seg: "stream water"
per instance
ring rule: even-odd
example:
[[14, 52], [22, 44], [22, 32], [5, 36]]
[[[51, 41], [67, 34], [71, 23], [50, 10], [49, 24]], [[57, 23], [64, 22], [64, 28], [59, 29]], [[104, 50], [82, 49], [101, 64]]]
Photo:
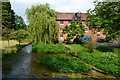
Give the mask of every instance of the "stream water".
[[27, 46], [26, 46], [19, 51], [18, 54], [4, 60], [3, 63], [5, 66], [4, 65], [3, 68], [5, 71], [6, 66], [10, 66], [8, 67], [7, 68], [6, 70], [9, 70], [4, 73], [3, 71], [3, 78], [33, 78], [32, 74], [31, 73], [30, 65], [31, 59], [32, 55], [31, 57], [32, 53], [31, 55], [32, 49], [32, 44], [31, 44]]
[[78, 78], [81, 77], [87, 77], [102, 78], [115, 78], [114, 76], [101, 73], [96, 70], [92, 69], [91, 71], [83, 73], [62, 73], [56, 72], [52, 70], [51, 70], [44, 66], [39, 63], [38, 59], [46, 55], [47, 54], [39, 53], [35, 53], [31, 54], [32, 52], [32, 44], [31, 44], [27, 46], [26, 46], [19, 51], [17, 55], [13, 56], [10, 57], [4, 60], [3, 61], [3, 73], [2, 77], [5, 78], [37, 78], [35, 79], [40, 78], [67, 78], [67, 76], [73, 75]]

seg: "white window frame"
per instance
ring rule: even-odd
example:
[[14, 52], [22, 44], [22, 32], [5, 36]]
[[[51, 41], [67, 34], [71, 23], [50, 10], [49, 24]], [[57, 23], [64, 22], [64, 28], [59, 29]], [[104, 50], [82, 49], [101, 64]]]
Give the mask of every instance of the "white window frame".
[[[89, 29], [90, 28], [85, 28], [85, 33], [86, 32], [90, 31], [89, 30]], [[87, 31], [86, 30], [87, 29]]]
[[100, 33], [102, 31], [98, 31], [99, 29], [98, 30], [97, 28], [97, 33]]
[[[100, 34], [97, 34], [97, 38], [98, 37], [100, 37]], [[98, 36], [98, 35], [99, 35], [99, 36]]]
[[[64, 39], [64, 38], [63, 34], [61, 34], [60, 33], [60, 39]], [[61, 35], [63, 36], [62, 38]]]
[[60, 28], [60, 32], [63, 32], [63, 28]]

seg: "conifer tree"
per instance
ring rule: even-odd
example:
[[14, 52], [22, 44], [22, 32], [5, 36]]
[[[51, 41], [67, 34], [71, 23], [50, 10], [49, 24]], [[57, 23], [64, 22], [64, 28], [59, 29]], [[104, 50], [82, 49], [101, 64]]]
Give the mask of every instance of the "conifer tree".
[[13, 10], [11, 9], [11, 5], [9, 1], [7, 2], [1, 2], [2, 8], [2, 39], [4, 40], [8, 40], [8, 44], [9, 44], [9, 40], [10, 40], [12, 35], [11, 34], [12, 30], [13, 31], [15, 27], [15, 18], [14, 14], [15, 14]]

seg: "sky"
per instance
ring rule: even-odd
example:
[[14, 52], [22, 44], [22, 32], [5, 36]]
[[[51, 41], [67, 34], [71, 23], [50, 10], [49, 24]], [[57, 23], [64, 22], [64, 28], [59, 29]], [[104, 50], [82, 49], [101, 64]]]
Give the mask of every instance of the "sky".
[[50, 8], [51, 8], [57, 11], [58, 12], [79, 12], [79, 11], [83, 13], [86, 13], [88, 9], [94, 9], [94, 6], [93, 1], [95, 0], [18, 0], [20, 1], [16, 0], [10, 0], [10, 1], [12, 8], [17, 15], [22, 16], [26, 24], [27, 24], [27, 17], [26, 19], [25, 11], [26, 9], [31, 7], [31, 5], [35, 5], [40, 3], [41, 4], [49, 3], [50, 4]]

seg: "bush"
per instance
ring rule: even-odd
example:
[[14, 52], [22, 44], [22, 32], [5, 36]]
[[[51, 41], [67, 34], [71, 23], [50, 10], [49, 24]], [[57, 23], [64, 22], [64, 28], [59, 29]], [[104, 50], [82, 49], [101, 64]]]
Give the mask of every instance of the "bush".
[[35, 52], [39, 52], [48, 53], [56, 53], [67, 52], [67, 47], [66, 49], [63, 45], [57, 44], [48, 44], [40, 43], [36, 45], [31, 49]]
[[73, 73], [77, 73], [90, 71], [88, 70], [92, 69], [88, 66], [82, 61], [78, 58], [75, 57], [65, 56], [61, 54], [55, 54], [53, 55], [48, 55], [40, 59], [40, 63], [48, 67], [49, 68], [54, 70], [58, 72]]
[[84, 41], [84, 45], [83, 45], [86, 49], [86, 51], [92, 53], [90, 52], [94, 52], [94, 50], [96, 47], [96, 42], [91, 41], [93, 40], [87, 40], [89, 41]]
[[4, 58], [8, 56], [16, 53], [17, 51], [17, 49], [5, 49], [7, 50], [2, 50], [2, 58]]
[[96, 49], [102, 52], [113, 52], [113, 48], [112, 48], [108, 46], [98, 46]]

